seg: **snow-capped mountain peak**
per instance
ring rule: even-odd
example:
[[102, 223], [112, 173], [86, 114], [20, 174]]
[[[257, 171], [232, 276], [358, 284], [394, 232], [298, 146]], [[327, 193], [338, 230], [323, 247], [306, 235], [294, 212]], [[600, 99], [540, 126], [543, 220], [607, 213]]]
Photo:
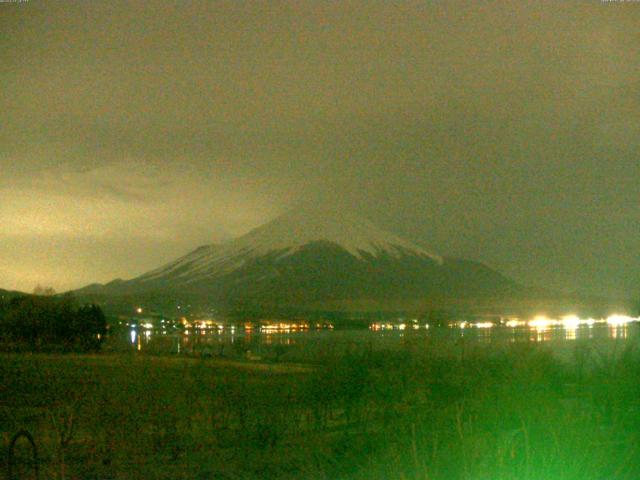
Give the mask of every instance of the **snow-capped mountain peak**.
[[330, 242], [342, 248], [357, 258], [362, 258], [366, 254], [376, 257], [382, 253], [398, 257], [407, 254], [428, 258], [440, 264], [442, 259], [419, 246], [398, 236], [380, 229], [371, 222], [356, 215], [329, 209], [315, 207], [295, 210], [291, 210], [271, 221], [250, 231], [244, 235], [222, 244], [201, 247], [178, 260], [142, 276], [138, 280], [147, 281], [168, 277], [187, 283], [207, 277], [227, 273], [243, 266], [248, 260], [273, 253], [277, 253], [281, 256], [291, 255], [306, 245], [315, 242]]
[[478, 262], [436, 256], [416, 244], [379, 228], [369, 221], [344, 211], [313, 207], [295, 209], [235, 239], [216, 245], [206, 245], [171, 263], [134, 279], [89, 287], [81, 294], [130, 298], [140, 295], [159, 303], [188, 301], [226, 311], [269, 314], [280, 311], [288, 315], [293, 311], [349, 310], [362, 307], [386, 310], [396, 305], [433, 307], [434, 303], [453, 301], [457, 305], [461, 299], [494, 298], [519, 292], [519, 287], [511, 280]]
[[262, 252], [292, 248], [298, 248], [309, 243], [317, 241], [325, 241], [337, 244], [356, 257], [360, 257], [365, 252], [375, 256], [379, 251], [396, 252], [400, 249], [404, 249], [439, 260], [439, 257], [428, 252], [421, 247], [375, 226], [372, 222], [352, 214], [332, 210], [315, 209], [293, 210], [288, 212], [272, 221], [251, 231], [234, 242], [246, 248]]

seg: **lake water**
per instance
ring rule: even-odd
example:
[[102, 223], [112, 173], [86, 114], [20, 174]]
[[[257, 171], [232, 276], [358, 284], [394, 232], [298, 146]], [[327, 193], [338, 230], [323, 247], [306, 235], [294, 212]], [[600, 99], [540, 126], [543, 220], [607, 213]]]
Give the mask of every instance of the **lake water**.
[[241, 327], [228, 327], [221, 329], [194, 329], [183, 332], [155, 329], [133, 328], [114, 332], [104, 348], [114, 351], [137, 351], [156, 354], [174, 354], [192, 356], [215, 356], [261, 360], [306, 361], [349, 351], [410, 349], [414, 350], [427, 349], [445, 354], [457, 353], [476, 347], [493, 349], [508, 348], [512, 345], [527, 344], [543, 345], [560, 356], [570, 358], [577, 346], [587, 346], [604, 353], [621, 351], [628, 345], [638, 344], [640, 337], [640, 323], [635, 321], [626, 323], [607, 323], [603, 321], [594, 324], [564, 325], [560, 323], [553, 325], [544, 324], [535, 326], [523, 325], [514, 326], [481, 324], [471, 325], [457, 324], [451, 327], [437, 327], [427, 328], [423, 325], [385, 325], [372, 324], [369, 329], [327, 329], [283, 330], [279, 329], [263, 330], [257, 329], [248, 330]]

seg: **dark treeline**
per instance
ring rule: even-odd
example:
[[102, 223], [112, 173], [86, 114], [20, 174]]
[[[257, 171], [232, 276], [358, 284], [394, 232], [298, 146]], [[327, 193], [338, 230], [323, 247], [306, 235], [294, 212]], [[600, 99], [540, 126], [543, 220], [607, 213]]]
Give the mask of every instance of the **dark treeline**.
[[106, 319], [101, 309], [95, 305], [79, 305], [73, 297], [68, 295], [60, 297], [33, 295], [23, 295], [0, 301], [0, 343], [4, 349], [39, 351], [98, 351], [106, 333]]

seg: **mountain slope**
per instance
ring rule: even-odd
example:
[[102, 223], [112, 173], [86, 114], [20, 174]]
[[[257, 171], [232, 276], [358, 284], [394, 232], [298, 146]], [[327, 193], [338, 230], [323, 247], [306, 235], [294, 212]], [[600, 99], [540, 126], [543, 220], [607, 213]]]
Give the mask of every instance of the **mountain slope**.
[[306, 209], [290, 212], [238, 238], [222, 244], [204, 246], [173, 262], [128, 281], [115, 281], [103, 286], [88, 286], [80, 293], [97, 293], [105, 295], [132, 295], [152, 292], [177, 295], [184, 294], [196, 295], [218, 305], [239, 307], [308, 305], [356, 300], [377, 300], [490, 296], [512, 291], [516, 285], [505, 277], [479, 263], [440, 257], [413, 243], [377, 227], [369, 221], [350, 214], [320, 209]]
[[0, 289], [0, 299], [4, 300], [8, 300], [15, 297], [28, 295], [27, 293], [16, 291], [10, 291], [8, 290]]
[[421, 247], [380, 229], [367, 220], [348, 214], [342, 214], [329, 210], [307, 210], [301, 211], [292, 211], [236, 239], [221, 245], [204, 246], [174, 262], [136, 278], [141, 282], [149, 282], [169, 278], [174, 282], [191, 283], [199, 280], [232, 272], [248, 264], [252, 259], [277, 253], [282, 257], [294, 254], [306, 245], [320, 241], [338, 245], [356, 258], [362, 259], [367, 255], [376, 256], [383, 252], [399, 256], [409, 253], [441, 262], [441, 258], [426, 251]]

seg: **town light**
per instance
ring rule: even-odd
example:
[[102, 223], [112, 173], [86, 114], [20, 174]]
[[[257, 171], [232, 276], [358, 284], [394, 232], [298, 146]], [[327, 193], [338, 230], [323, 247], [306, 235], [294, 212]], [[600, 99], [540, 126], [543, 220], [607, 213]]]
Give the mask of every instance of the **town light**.
[[533, 328], [542, 329], [547, 328], [551, 326], [556, 325], [557, 321], [550, 319], [543, 315], [537, 315], [534, 319], [529, 321], [528, 325]]

